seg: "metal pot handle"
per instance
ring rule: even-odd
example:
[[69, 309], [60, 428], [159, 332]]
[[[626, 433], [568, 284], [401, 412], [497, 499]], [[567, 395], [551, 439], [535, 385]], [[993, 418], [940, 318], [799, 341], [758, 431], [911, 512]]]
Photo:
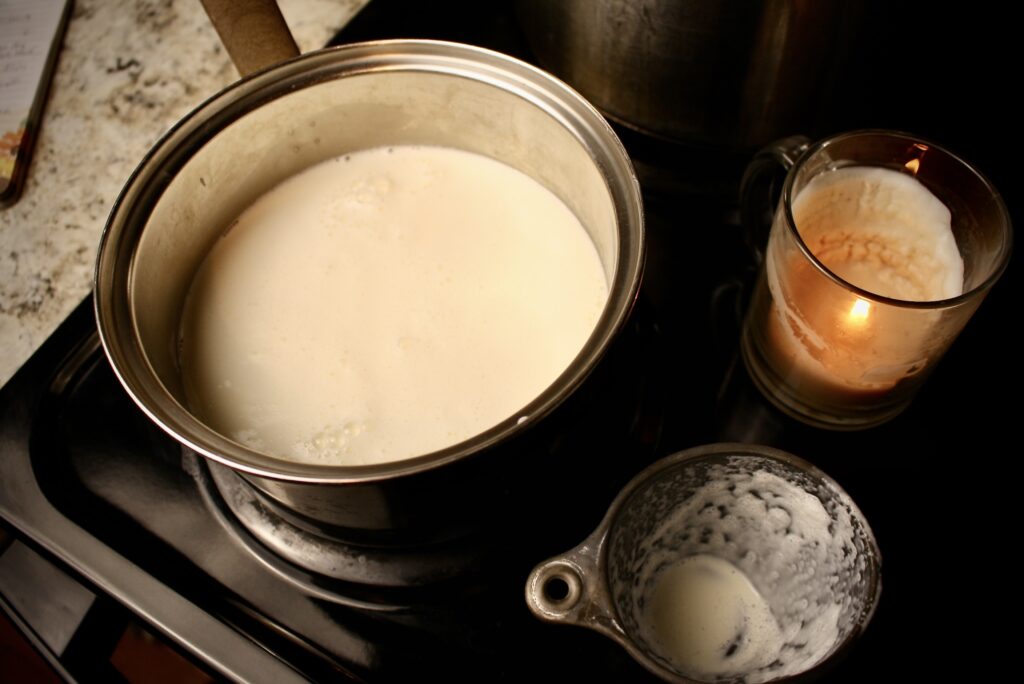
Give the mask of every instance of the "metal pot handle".
[[526, 583], [526, 602], [532, 613], [544, 621], [590, 628], [623, 643], [628, 641], [622, 627], [616, 618], [616, 613], [604, 579], [599, 559], [604, 540], [603, 530], [572, 550], [538, 564], [531, 572]]
[[271, 65], [298, 56], [300, 52], [275, 0], [201, 0], [205, 9], [232, 61], [242, 77]]
[[780, 168], [787, 173], [811, 144], [811, 139], [801, 134], [779, 140], [761, 149], [748, 164], [741, 181], [740, 194], [741, 217], [746, 244], [758, 265], [763, 261], [764, 251], [773, 215], [781, 194]]

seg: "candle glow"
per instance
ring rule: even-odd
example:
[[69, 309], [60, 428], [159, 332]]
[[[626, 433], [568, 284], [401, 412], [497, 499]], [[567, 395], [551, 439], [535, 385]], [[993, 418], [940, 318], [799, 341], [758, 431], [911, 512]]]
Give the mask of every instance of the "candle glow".
[[[901, 413], [981, 301], [992, 278], [1008, 261], [1011, 223], [998, 194], [975, 169], [943, 149], [896, 132], [860, 131], [825, 139], [792, 163], [769, 235], [763, 269], [745, 321], [741, 349], [750, 379], [777, 408], [810, 425], [836, 429], [859, 429], [877, 425]], [[758, 192], [748, 192], [743, 205], [756, 209]], [[747, 173], [762, 177], [766, 172], [752, 165]]]
[[[907, 380], [926, 368], [936, 336], [933, 331], [938, 320], [927, 311], [908, 317], [887, 304], [872, 301], [827, 278], [798, 251], [787, 252], [775, 233], [770, 240], [766, 279], [771, 298], [764, 351], [774, 369], [816, 405], [855, 407], [883, 401]], [[797, 196], [792, 210], [801, 238], [823, 265], [843, 280], [880, 295], [906, 301], [941, 300], [961, 293], [963, 266], [951, 231], [949, 210], [909, 173], [880, 168], [847, 167], [819, 175]], [[908, 171], [919, 167], [919, 158], [907, 162]]]
[[867, 321], [871, 308], [870, 302], [862, 298], [858, 297], [853, 304], [849, 312], [849, 318], [850, 322], [856, 325], [862, 325]]

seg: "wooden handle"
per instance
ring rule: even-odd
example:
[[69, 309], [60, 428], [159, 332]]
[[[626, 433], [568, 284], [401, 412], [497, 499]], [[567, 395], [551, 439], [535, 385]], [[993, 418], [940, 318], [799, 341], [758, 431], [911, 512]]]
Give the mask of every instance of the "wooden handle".
[[300, 55], [299, 50], [275, 0], [201, 0], [203, 5], [230, 57], [241, 75], [245, 76], [270, 65]]

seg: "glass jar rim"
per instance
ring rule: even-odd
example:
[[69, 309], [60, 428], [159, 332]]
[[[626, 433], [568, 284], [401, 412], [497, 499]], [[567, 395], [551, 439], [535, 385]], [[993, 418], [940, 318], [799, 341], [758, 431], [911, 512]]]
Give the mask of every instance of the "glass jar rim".
[[[828, 137], [808, 145], [787, 173], [782, 190], [782, 202], [786, 217], [786, 227], [806, 259], [823, 275], [847, 291], [869, 301], [896, 307], [915, 309], [943, 309], [955, 307], [982, 296], [997, 282], [1007, 267], [1012, 249], [1012, 226], [1008, 210], [1001, 195], [987, 177], [960, 156], [943, 147], [919, 136], [899, 131], [883, 129], [860, 129]], [[935, 150], [956, 162], [974, 176], [991, 195], [1005, 228], [1005, 234], [996, 263], [987, 277], [973, 287], [953, 297], [937, 300], [906, 300], [885, 296], [860, 287], [843, 278], [827, 267], [814, 253], [800, 235], [792, 210], [795, 180], [800, 169], [815, 156], [836, 144], [856, 137], [880, 136], [905, 140], [909, 143], [923, 145], [929, 150]]]

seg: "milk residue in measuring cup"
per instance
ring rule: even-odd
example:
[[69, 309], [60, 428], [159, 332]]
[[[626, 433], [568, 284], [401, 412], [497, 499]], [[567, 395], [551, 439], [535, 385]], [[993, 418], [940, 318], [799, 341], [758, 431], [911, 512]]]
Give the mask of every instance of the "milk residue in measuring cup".
[[818, 497], [780, 475], [746, 465], [740, 457], [709, 469], [706, 481], [668, 513], [631, 556], [636, 559], [634, 596], [639, 636], [654, 653], [684, 675], [707, 681], [741, 678], [752, 684], [805, 671], [826, 657], [851, 628], [857, 617], [849, 590], [864, 574], [866, 560], [854, 551], [854, 532], [849, 510], [835, 501], [829, 502], [829, 511]]
[[680, 665], [685, 664], [685, 670], [716, 674], [759, 669], [771, 663], [780, 649], [783, 637], [767, 603], [741, 571], [729, 562], [713, 556], [703, 554], [689, 557], [666, 568], [658, 574], [649, 608], [652, 628], [657, 639]]

